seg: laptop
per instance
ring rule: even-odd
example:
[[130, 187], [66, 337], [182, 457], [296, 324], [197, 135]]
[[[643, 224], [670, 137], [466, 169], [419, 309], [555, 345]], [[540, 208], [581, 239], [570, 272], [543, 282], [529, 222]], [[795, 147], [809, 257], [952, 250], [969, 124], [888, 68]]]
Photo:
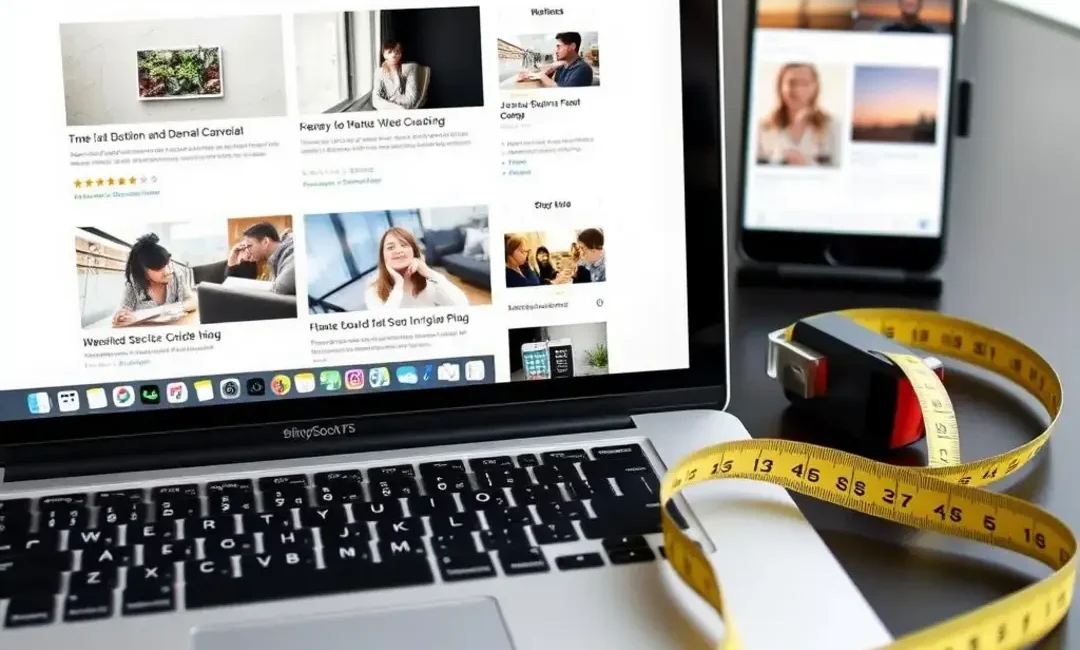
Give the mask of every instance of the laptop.
[[[730, 379], [718, 10], [715, 0], [682, 0], [639, 11], [577, 0], [554, 5], [387, 2], [389, 10], [346, 11], [320, 0], [262, 2], [256, 18], [237, 2], [190, 2], [180, 8], [120, 0], [104, 3], [42, 2], [2, 28], [9, 83], [22, 97], [9, 105], [8, 163], [44, 171], [4, 187], [12, 203], [55, 216], [13, 229], [0, 269], [9, 277], [33, 268], [38, 281], [6, 284], [8, 306], [33, 306], [36, 318], [7, 317], [0, 347], [0, 647], [13, 650], [211, 650], [478, 649], [710, 647], [723, 633], [723, 626], [672, 574], [661, 549], [658, 488], [665, 469], [700, 447], [749, 436], [727, 407]], [[823, 542], [779, 487], [735, 482], [697, 487], [672, 504], [678, 521], [709, 551], [748, 649], [877, 647], [891, 637]], [[218, 259], [252, 222], [266, 251], [280, 251], [286, 229], [294, 238], [298, 290], [312, 308], [294, 319], [206, 325], [190, 310], [182, 324], [80, 329], [75, 310], [113, 309], [185, 296], [178, 267]], [[522, 145], [488, 166], [471, 167], [474, 182], [408, 186], [444, 211], [413, 210], [370, 189], [400, 174], [470, 168], [468, 143], [355, 160], [382, 168], [333, 197], [317, 182], [306, 188], [311, 215], [285, 213], [276, 194], [297, 187], [297, 120], [309, 145], [336, 122], [421, 140], [447, 127]], [[404, 297], [379, 294], [380, 263], [427, 280]], [[307, 54], [324, 63], [365, 55], [353, 77], [305, 76]], [[394, 223], [393, 246], [364, 251], [350, 234], [377, 223]], [[262, 151], [241, 161], [184, 159], [219, 136], [235, 151]], [[399, 87], [368, 70], [397, 57], [422, 59], [422, 68], [398, 67]], [[581, 267], [543, 284], [540, 247], [555, 261]], [[371, 282], [365, 299], [354, 282], [326, 282], [335, 268]], [[473, 230], [505, 244], [506, 265], [497, 244], [469, 253]], [[412, 73], [424, 76], [423, 106], [408, 107]], [[417, 239], [425, 254], [392, 267]], [[284, 155], [257, 145], [279, 137]], [[345, 249], [349, 264], [322, 264]]]

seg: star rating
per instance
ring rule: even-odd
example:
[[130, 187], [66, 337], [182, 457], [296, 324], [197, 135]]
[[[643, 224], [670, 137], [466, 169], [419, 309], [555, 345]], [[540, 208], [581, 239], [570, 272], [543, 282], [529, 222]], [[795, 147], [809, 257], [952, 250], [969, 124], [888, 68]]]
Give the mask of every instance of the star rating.
[[132, 176], [117, 176], [93, 178], [77, 178], [73, 180], [73, 185], [75, 189], [89, 189], [97, 187], [116, 186], [130, 186], [151, 184], [157, 182], [157, 176]]

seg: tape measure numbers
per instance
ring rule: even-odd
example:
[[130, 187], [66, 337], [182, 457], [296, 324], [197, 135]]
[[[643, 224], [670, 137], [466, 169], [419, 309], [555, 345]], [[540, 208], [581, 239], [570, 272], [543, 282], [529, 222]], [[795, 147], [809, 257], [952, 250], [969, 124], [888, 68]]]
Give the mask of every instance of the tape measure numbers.
[[[837, 312], [903, 345], [971, 363], [1012, 380], [1038, 399], [1050, 415], [1050, 427], [1030, 442], [1004, 453], [969, 463], [961, 462], [957, 421], [949, 396], [939, 377], [916, 355], [893, 352], [882, 353], [901, 369], [913, 387], [924, 418], [930, 466], [925, 468], [900, 467], [817, 445], [781, 440], [745, 440], [704, 448], [683, 459], [666, 473], [661, 488], [661, 503], [665, 505], [678, 491], [705, 481], [736, 478], [768, 482], [849, 509], [920, 529], [961, 537], [1012, 550], [1042, 562], [1054, 571], [1050, 576], [995, 602], [896, 640], [888, 648], [907, 650], [1002, 650], [1028, 647], [1048, 634], [1066, 616], [1072, 597], [1076, 573], [1076, 537], [1062, 521], [1030, 502], [981, 489], [1025, 466], [1048, 441], [1061, 408], [1062, 391], [1059, 377], [1048, 362], [1026, 345], [996, 330], [935, 312], [900, 309], [858, 309]], [[701, 548], [678, 527], [664, 506], [661, 510], [665, 554], [678, 576], [717, 611], [726, 626], [722, 650], [742, 647], [735, 624], [725, 612], [719, 584], [711, 565]]]

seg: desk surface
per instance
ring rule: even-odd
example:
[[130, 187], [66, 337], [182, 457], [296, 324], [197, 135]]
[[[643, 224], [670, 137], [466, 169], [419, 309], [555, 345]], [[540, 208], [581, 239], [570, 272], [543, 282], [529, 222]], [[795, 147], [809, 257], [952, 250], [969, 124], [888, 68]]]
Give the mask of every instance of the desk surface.
[[[809, 313], [852, 306], [895, 305], [935, 308], [989, 324], [1021, 338], [1045, 355], [1060, 372], [1067, 394], [1059, 431], [1037, 464], [994, 488], [1042, 504], [1080, 532], [1080, 476], [1073, 464], [1080, 456], [1080, 345], [1072, 339], [1080, 313], [1080, 231], [1076, 212], [1080, 202], [1080, 155], [1074, 143], [1080, 142], [1080, 123], [1068, 119], [1065, 107], [1080, 101], [1080, 85], [1059, 83], [1063, 79], [1077, 80], [1076, 61], [1080, 60], [1080, 40], [1011, 12], [972, 5], [969, 36], [960, 53], [976, 83], [971, 139], [957, 143], [950, 214], [947, 261], [942, 270], [944, 293], [938, 304], [891, 295], [732, 288], [732, 399], [730, 408], [756, 437], [795, 433], [796, 425], [784, 417], [784, 396], [764, 375], [767, 332]], [[913, 531], [799, 497], [799, 504], [889, 628], [897, 637], [987, 602], [1027, 585], [1042, 570], [1018, 555]], [[999, 394], [953, 375], [949, 385], [958, 409], [965, 459], [1005, 450], [1030, 436], [1032, 417], [1017, 405], [985, 403]], [[1063, 624], [1040, 648], [1080, 648], [1080, 624]], [[741, 44], [727, 43], [725, 49], [725, 79], [736, 91], [742, 62]], [[746, 7], [725, 3], [725, 37], [738, 40]], [[729, 110], [728, 135], [738, 134], [738, 112]], [[739, 106], [742, 97], [728, 94], [728, 107]]]

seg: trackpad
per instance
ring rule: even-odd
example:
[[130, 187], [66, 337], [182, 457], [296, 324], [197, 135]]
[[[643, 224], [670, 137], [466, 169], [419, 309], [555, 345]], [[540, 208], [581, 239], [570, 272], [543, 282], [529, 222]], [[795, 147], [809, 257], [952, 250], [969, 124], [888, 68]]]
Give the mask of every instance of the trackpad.
[[478, 599], [452, 603], [438, 603], [391, 609], [339, 614], [253, 624], [197, 629], [194, 634], [194, 650], [235, 650], [244, 649], [273, 650], [401, 650], [512, 650], [512, 645], [496, 601], [492, 599]]

